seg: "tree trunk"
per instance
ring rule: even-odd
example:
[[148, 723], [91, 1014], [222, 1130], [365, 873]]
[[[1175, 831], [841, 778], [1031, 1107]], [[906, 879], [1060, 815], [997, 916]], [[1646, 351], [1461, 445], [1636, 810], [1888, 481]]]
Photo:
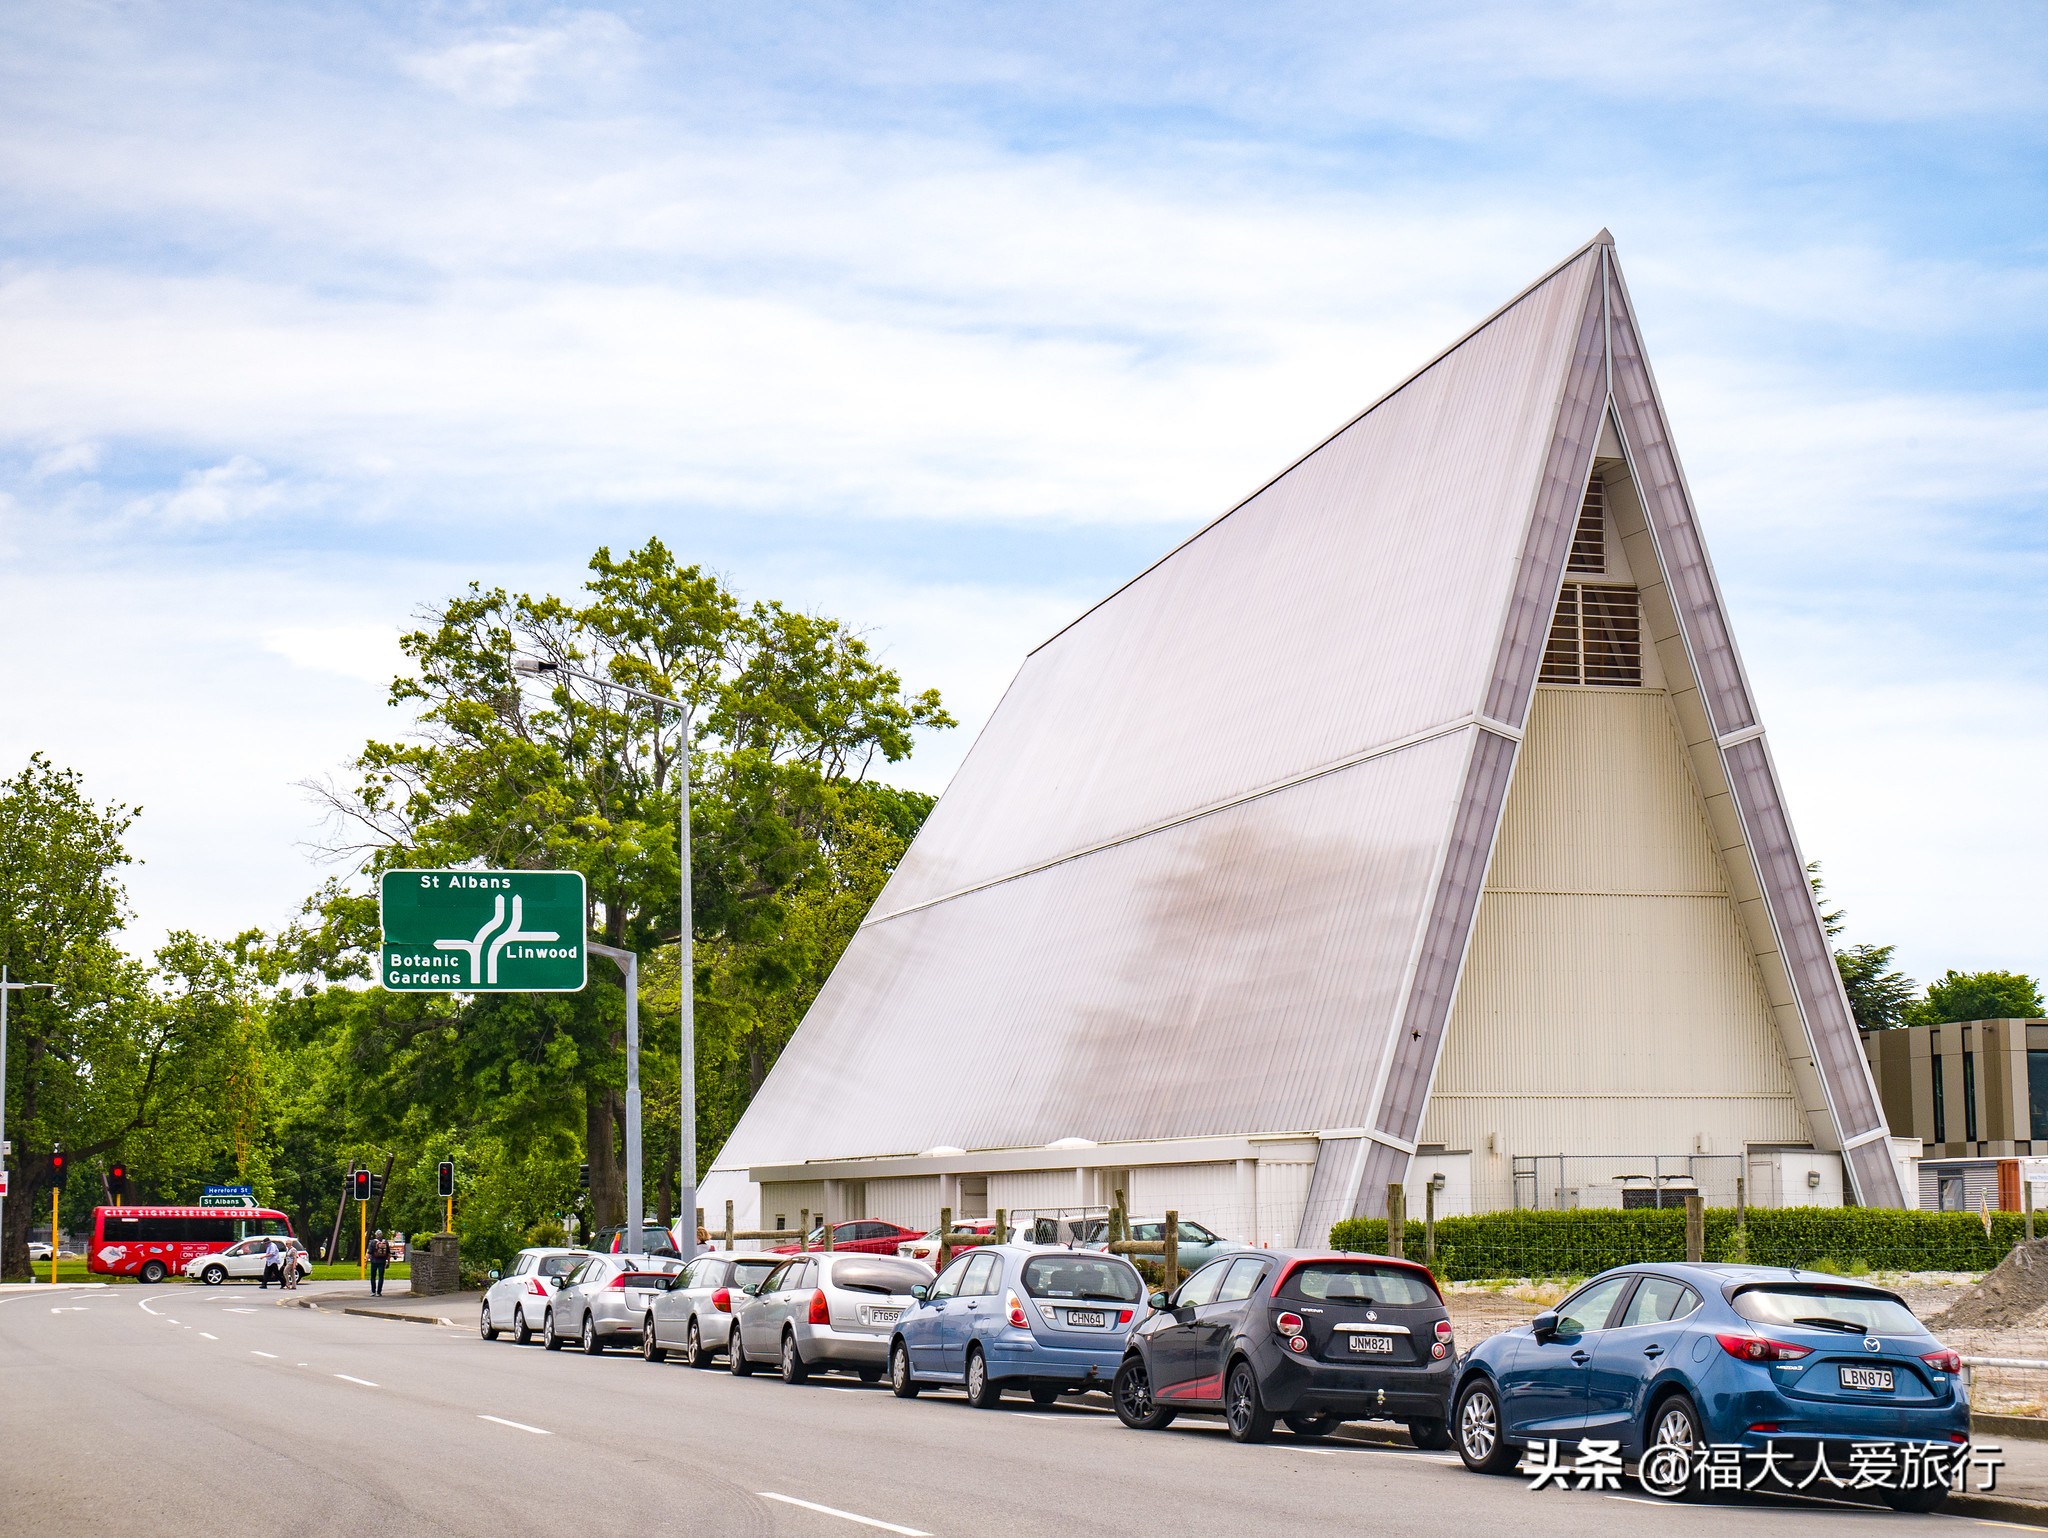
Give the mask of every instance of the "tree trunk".
[[[46, 1221], [48, 1211], [47, 1160], [42, 1169], [17, 1170], [18, 1177], [5, 1200], [4, 1215], [4, 1233], [0, 1233], [0, 1280], [25, 1283], [29, 1278], [28, 1231], [39, 1218]], [[16, 1164], [32, 1164], [31, 1160], [19, 1159]]]
[[671, 1227], [674, 1221], [674, 1174], [665, 1162], [659, 1174], [658, 1197], [658, 1212], [660, 1224], [665, 1229]]
[[594, 1088], [586, 1091], [586, 1157], [590, 1170], [589, 1212], [592, 1228], [602, 1228], [624, 1223], [623, 1173], [617, 1151], [618, 1104], [616, 1095], [608, 1089]]

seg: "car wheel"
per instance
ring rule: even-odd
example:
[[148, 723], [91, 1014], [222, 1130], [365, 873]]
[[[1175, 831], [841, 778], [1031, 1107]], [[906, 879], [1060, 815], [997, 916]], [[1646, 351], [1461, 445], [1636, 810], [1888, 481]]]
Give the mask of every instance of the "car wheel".
[[167, 1274], [167, 1269], [160, 1261], [150, 1260], [143, 1265], [139, 1274], [142, 1282], [148, 1284], [155, 1284], [163, 1282]]
[[227, 1275], [225, 1268], [219, 1265], [211, 1265], [203, 1269], [201, 1280], [208, 1286], [218, 1286], [223, 1284]]
[[1134, 1354], [1126, 1357], [1117, 1370], [1112, 1381], [1111, 1396], [1117, 1416], [1128, 1427], [1141, 1430], [1161, 1430], [1173, 1421], [1175, 1412], [1159, 1405], [1154, 1398], [1149, 1379], [1149, 1372], [1142, 1358]]
[[513, 1323], [513, 1339], [515, 1344], [523, 1346], [529, 1344], [533, 1337], [533, 1332], [526, 1322], [523, 1312], [523, 1306], [516, 1305]]
[[587, 1312], [584, 1318], [580, 1340], [581, 1350], [587, 1355], [593, 1356], [603, 1353], [606, 1344], [599, 1335], [594, 1324], [594, 1315]]
[[1419, 1449], [1430, 1451], [1448, 1450], [1453, 1445], [1448, 1423], [1443, 1418], [1418, 1418], [1407, 1422], [1408, 1433], [1413, 1444]]
[[486, 1341], [495, 1341], [500, 1332], [493, 1322], [489, 1302], [485, 1301], [480, 1307], [479, 1328], [480, 1336]]
[[564, 1343], [563, 1338], [556, 1333], [554, 1316], [551, 1308], [544, 1313], [542, 1332], [543, 1348], [549, 1351], [559, 1351]]
[[879, 1367], [868, 1366], [857, 1368], [857, 1375], [861, 1383], [871, 1385], [880, 1381], [883, 1375], [883, 1369]]
[[907, 1345], [898, 1339], [891, 1347], [889, 1374], [892, 1392], [897, 1398], [908, 1399], [916, 1398], [921, 1388], [912, 1375]]
[[1333, 1412], [1325, 1410], [1312, 1413], [1293, 1413], [1283, 1416], [1284, 1423], [1295, 1437], [1304, 1440], [1320, 1440], [1326, 1438], [1339, 1424], [1338, 1419]]
[[687, 1365], [700, 1370], [712, 1364], [711, 1354], [704, 1348], [697, 1319], [692, 1318], [687, 1328], [686, 1337], [685, 1360]]
[[989, 1375], [984, 1354], [977, 1348], [970, 1348], [966, 1363], [965, 1389], [968, 1401], [974, 1408], [983, 1409], [998, 1407], [1003, 1395], [1003, 1387], [999, 1380], [992, 1379]]
[[663, 1363], [666, 1359], [667, 1351], [659, 1345], [654, 1317], [650, 1314], [644, 1319], [642, 1337], [642, 1354], [645, 1360], [651, 1363]]
[[1262, 1406], [1255, 1371], [1248, 1361], [1240, 1359], [1228, 1373], [1225, 1403], [1225, 1418], [1231, 1438], [1242, 1443], [1262, 1442], [1269, 1439], [1276, 1416]]
[[1647, 1445], [1651, 1450], [1661, 1445], [1682, 1449], [1686, 1455], [1683, 1466], [1664, 1472], [1685, 1475], [1682, 1484], [1643, 1482], [1643, 1471], [1639, 1463], [1638, 1481], [1648, 1493], [1667, 1498], [1685, 1499], [1696, 1491], [1691, 1475], [1694, 1461], [1708, 1444], [1703, 1422], [1695, 1403], [1684, 1393], [1674, 1393], [1656, 1406], [1651, 1415]]
[[740, 1329], [736, 1324], [729, 1339], [728, 1356], [728, 1367], [731, 1374], [737, 1376], [750, 1376], [754, 1370], [753, 1364], [746, 1357]]
[[798, 1384], [806, 1382], [810, 1375], [810, 1369], [802, 1360], [793, 1332], [786, 1331], [782, 1339], [780, 1358], [780, 1375], [785, 1383]]
[[1521, 1461], [1519, 1451], [1505, 1436], [1496, 1390], [1488, 1379], [1473, 1380], [1459, 1395], [1454, 1413], [1455, 1446], [1466, 1467], [1475, 1472], [1498, 1475], [1513, 1474]]
[[1033, 1385], [1029, 1391], [1032, 1402], [1040, 1406], [1052, 1405], [1058, 1401], [1061, 1391], [1056, 1385]]

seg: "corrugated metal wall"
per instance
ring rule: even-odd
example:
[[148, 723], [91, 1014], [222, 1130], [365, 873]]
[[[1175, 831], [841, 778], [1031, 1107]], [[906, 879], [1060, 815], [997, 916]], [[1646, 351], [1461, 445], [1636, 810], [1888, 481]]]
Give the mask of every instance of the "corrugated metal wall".
[[922, 1229], [935, 1226], [940, 1206], [940, 1182], [937, 1176], [872, 1178], [865, 1182], [867, 1217]]
[[[793, 1234], [798, 1231], [801, 1213], [808, 1211], [814, 1224], [824, 1209], [826, 1194], [824, 1181], [803, 1181], [799, 1182], [779, 1182], [763, 1186], [761, 1192], [761, 1228], [776, 1228], [779, 1220]], [[743, 1213], [740, 1226], [745, 1226]], [[707, 1211], [707, 1224], [711, 1215]]]
[[1660, 690], [1544, 687], [1536, 695], [1421, 1140], [1474, 1151], [1474, 1196], [1479, 1208], [1512, 1205], [1512, 1156], [1522, 1154], [1739, 1154], [1747, 1141], [1799, 1141], [1805, 1133], [1789, 1069], [1667, 700]]

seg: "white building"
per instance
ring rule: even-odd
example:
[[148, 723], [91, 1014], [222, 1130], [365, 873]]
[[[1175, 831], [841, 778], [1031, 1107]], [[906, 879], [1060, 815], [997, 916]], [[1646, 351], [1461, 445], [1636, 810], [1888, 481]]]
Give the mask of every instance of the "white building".
[[802, 1210], [930, 1223], [938, 1213], [1100, 1206], [1120, 1187], [1140, 1214], [1175, 1207], [1236, 1238], [1318, 1244], [1337, 1217], [1381, 1212], [1388, 1182], [1439, 1183], [1440, 1210], [1639, 1203], [1692, 1186], [1723, 1202], [1752, 1164], [1826, 1167], [1866, 1205], [1903, 1205], [1883, 1114], [1836, 974], [1612, 248], [1604, 232], [1315, 450], [1033, 651], [704, 1183], [713, 1225], [731, 1198], [742, 1222], [795, 1225]]

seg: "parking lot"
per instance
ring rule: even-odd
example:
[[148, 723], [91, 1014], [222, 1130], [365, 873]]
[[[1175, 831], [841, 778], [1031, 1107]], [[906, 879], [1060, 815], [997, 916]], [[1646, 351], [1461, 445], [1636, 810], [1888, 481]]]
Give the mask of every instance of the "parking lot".
[[[312, 1284], [290, 1303], [248, 1287], [29, 1289], [0, 1296], [0, 1503], [9, 1533], [157, 1533], [169, 1522], [308, 1533], [500, 1535], [538, 1531], [715, 1532], [822, 1538], [864, 1530], [917, 1534], [1273, 1535], [1315, 1533], [1579, 1535], [1625, 1523], [1634, 1534], [1741, 1534], [1954, 1530], [1983, 1525], [1967, 1516], [1906, 1517], [1842, 1504], [1747, 1498], [1674, 1508], [1633, 1493], [1531, 1492], [1524, 1481], [1471, 1476], [1454, 1457], [1344, 1439], [1319, 1446], [1232, 1444], [1217, 1424], [1188, 1419], [1152, 1435], [1124, 1430], [1100, 1397], [976, 1412], [953, 1392], [907, 1401], [836, 1376], [799, 1386], [644, 1362], [624, 1352], [594, 1358], [479, 1340], [473, 1330], [343, 1314], [349, 1284]], [[393, 1313], [437, 1308], [394, 1298]]]

